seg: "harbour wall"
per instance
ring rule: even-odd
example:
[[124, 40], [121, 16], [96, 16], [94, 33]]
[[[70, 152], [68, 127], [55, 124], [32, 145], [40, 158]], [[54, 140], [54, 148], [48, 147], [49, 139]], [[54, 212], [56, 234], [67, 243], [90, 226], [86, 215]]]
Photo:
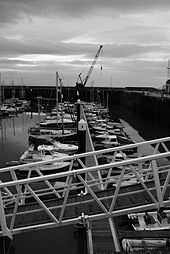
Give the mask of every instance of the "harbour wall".
[[[141, 119], [153, 122], [163, 126], [170, 126], [170, 95], [162, 95], [160, 91], [155, 89], [151, 87], [136, 88], [128, 87], [124, 88], [102, 87], [90, 87], [86, 86], [88, 87], [83, 88], [82, 95], [82, 100], [87, 101], [92, 101], [101, 103], [105, 106], [108, 106], [111, 111], [115, 108], [121, 108], [124, 112], [127, 111], [131, 112], [133, 116], [140, 117]], [[3, 95], [1, 99], [5, 100], [11, 98], [23, 98], [31, 101], [32, 105], [35, 109], [39, 98], [41, 104], [53, 106], [56, 104], [56, 87], [42, 86], [27, 86], [23, 87], [19, 86], [8, 86], [3, 88]], [[75, 102], [77, 97], [76, 91], [75, 87], [62, 87], [63, 96], [63, 100]], [[59, 101], [61, 101], [60, 91], [59, 93]]]
[[170, 127], [170, 100], [169, 96], [163, 96], [159, 93], [151, 93], [147, 91], [132, 91], [123, 90], [121, 91], [114, 91], [110, 94], [109, 101], [109, 106], [111, 110], [111, 112], [114, 108], [118, 107], [122, 109], [126, 113], [128, 110], [135, 117], [142, 119], [145, 121], [151, 122], [154, 124], [158, 124], [159, 126], [163, 126]]

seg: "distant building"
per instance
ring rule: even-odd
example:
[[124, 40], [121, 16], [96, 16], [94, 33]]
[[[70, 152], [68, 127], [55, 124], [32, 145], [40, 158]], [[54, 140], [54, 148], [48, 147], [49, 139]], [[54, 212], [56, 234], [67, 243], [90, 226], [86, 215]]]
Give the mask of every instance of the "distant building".
[[167, 73], [167, 79], [166, 83], [163, 87], [163, 92], [169, 94], [170, 94], [170, 62], [168, 59]]
[[166, 82], [164, 89], [164, 91], [165, 93], [170, 94], [170, 80], [169, 78]]

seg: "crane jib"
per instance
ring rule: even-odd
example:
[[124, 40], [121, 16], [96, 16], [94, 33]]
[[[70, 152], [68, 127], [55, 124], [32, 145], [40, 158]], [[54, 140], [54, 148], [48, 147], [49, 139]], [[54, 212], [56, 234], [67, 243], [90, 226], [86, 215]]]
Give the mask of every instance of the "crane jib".
[[[76, 86], [78, 90], [84, 87], [89, 79], [90, 76], [92, 72], [98, 58], [102, 48], [103, 48], [103, 45], [100, 45], [94, 58], [91, 65], [85, 78], [83, 82], [83, 80], [81, 76], [82, 73], [79, 73], [78, 78], [76, 84]], [[102, 71], [102, 66], [101, 69]]]

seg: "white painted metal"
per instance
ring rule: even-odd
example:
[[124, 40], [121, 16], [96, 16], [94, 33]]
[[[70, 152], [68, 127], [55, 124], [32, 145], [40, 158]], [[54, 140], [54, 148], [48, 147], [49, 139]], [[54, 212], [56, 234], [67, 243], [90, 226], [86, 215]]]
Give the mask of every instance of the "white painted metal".
[[113, 240], [115, 248], [116, 253], [120, 253], [121, 250], [117, 235], [117, 234], [114, 222], [112, 218], [110, 216], [108, 219], [110, 227]]
[[5, 216], [5, 212], [3, 204], [2, 194], [0, 190], [0, 222], [2, 234], [3, 236], [7, 236], [11, 239], [12, 238], [12, 234], [10, 230], [8, 229], [6, 220]]
[[59, 218], [59, 222], [61, 222], [63, 217], [65, 208], [66, 208], [66, 204], [67, 202], [70, 189], [71, 184], [72, 182], [72, 178], [74, 177], [70, 176], [68, 182], [67, 190], [64, 192], [64, 199], [63, 204], [61, 210], [60, 217]]
[[122, 180], [123, 177], [125, 172], [125, 166], [122, 170], [122, 171], [118, 180], [117, 187], [112, 200], [110, 207], [109, 212], [113, 212], [112, 211], [114, 208], [117, 197], [119, 192]]
[[44, 210], [48, 215], [51, 219], [57, 223], [59, 222], [55, 216], [53, 215], [49, 209], [40, 199], [35, 193], [29, 185], [27, 185], [27, 187], [29, 191], [35, 199]]
[[93, 246], [92, 231], [90, 222], [87, 217], [86, 221], [87, 233], [88, 239], [87, 237], [88, 247], [88, 254], [93, 254], [94, 253], [93, 250]]
[[163, 200], [162, 193], [161, 189], [159, 176], [157, 162], [154, 160], [153, 159], [151, 163], [152, 165], [153, 170], [153, 174], [155, 182], [155, 183], [157, 194], [157, 198], [159, 202], [159, 205], [162, 206], [163, 204], [162, 205]]
[[[90, 222], [94, 220], [99, 220], [103, 218], [113, 217], [134, 212], [157, 208], [162, 205], [166, 207], [170, 205], [170, 201], [165, 194], [169, 186], [170, 170], [170, 164], [168, 160], [170, 156], [166, 143], [170, 141], [170, 137], [166, 138], [143, 142], [131, 145], [108, 149], [89, 152], [82, 154], [78, 154], [60, 159], [56, 159], [52, 161], [71, 160], [71, 165], [68, 171], [64, 172], [47, 175], [43, 175], [39, 170], [40, 166], [51, 161], [39, 162], [0, 169], [0, 173], [4, 174], [10, 172], [12, 175], [10, 180], [0, 183], [0, 197], [1, 207], [0, 211], [1, 229], [1, 234], [8, 233], [13, 234], [35, 229], [55, 227], [56, 226], [73, 224], [80, 221], [80, 216], [76, 215], [69, 217], [64, 215], [67, 209], [71, 209], [76, 206], [92, 204], [101, 208], [87, 215]], [[96, 155], [96, 156], [117, 151], [122, 151], [129, 148], [153, 144], [155, 148], [152, 154], [146, 156], [129, 159], [117, 162], [113, 162], [102, 165], [98, 165], [90, 167], [86, 167], [80, 158]], [[140, 191], [144, 191], [150, 198], [150, 202], [139, 206], [123, 208], [116, 208], [116, 203], [120, 197], [139, 193]], [[22, 225], [18, 226], [15, 220], [17, 216], [28, 215], [40, 212], [38, 211], [44, 211], [49, 217], [49, 221], [41, 223], [34, 221], [26, 226]], [[128, 177], [128, 173], [131, 173], [136, 180], [136, 183], [141, 183], [141, 189], [132, 191], [128, 193], [121, 193], [121, 189]], [[39, 172], [39, 176], [33, 177], [28, 173], [28, 177], [18, 180], [16, 171], [26, 167]], [[106, 189], [110, 183], [114, 182], [115, 190], [103, 196], [98, 195], [95, 186], [101, 186], [101, 177]], [[115, 177], [110, 174], [105, 178], [101, 176], [104, 169], [107, 173], [112, 167], [121, 167], [123, 168], [115, 183]], [[34, 197], [36, 202], [42, 208], [29, 208], [26, 202], [22, 204], [22, 208], [26, 207], [24, 211], [20, 210], [19, 200], [27, 201], [29, 197]], [[85, 187], [87, 194], [80, 198], [76, 196], [75, 200], [71, 201], [69, 199], [75, 189], [81, 188]], [[49, 195], [53, 195], [54, 204], [46, 204], [42, 197]], [[153, 174], [153, 186], [149, 187], [146, 182], [152, 181], [146, 178], [148, 172]], [[58, 189], [55, 184], [61, 177], [66, 179]], [[160, 177], [163, 171], [166, 175], [164, 183], [161, 186]], [[77, 159], [82, 168], [78, 169], [74, 169], [74, 163]], [[9, 203], [14, 205], [12, 211], [9, 213], [7, 208]], [[165, 161], [167, 165], [154, 164], [161, 160]], [[158, 151], [159, 143], [166, 152]], [[58, 218], [53, 212], [55, 209], [59, 209]], [[110, 202], [110, 208], [106, 206], [105, 200]], [[10, 219], [10, 229], [6, 228], [7, 223]], [[83, 174], [91, 176], [87, 179], [82, 177]], [[142, 165], [149, 161], [149, 165], [144, 167]], [[156, 196], [152, 195], [154, 190], [157, 194]], [[76, 178], [79, 182], [72, 181]], [[154, 168], [153, 172], [150, 167]], [[140, 170], [137, 166], [140, 165]], [[95, 173], [95, 177], [92, 175]], [[96, 175], [99, 177], [96, 179]], [[101, 174], [96, 174], [98, 172]], [[43, 185], [41, 189], [41, 184]]]
[[[77, 154], [65, 157], [55, 159], [47, 161], [42, 161], [30, 163], [23, 165], [12, 166], [8, 167], [2, 168], [0, 170], [1, 173], [24, 168], [34, 167], [40, 165], [44, 165], [51, 162], [63, 161], [72, 160], [74, 159], [75, 160], [78, 158], [86, 157], [94, 155], [99, 155], [107, 153], [109, 153], [117, 151], [122, 151], [131, 148], [133, 148], [147, 145], [151, 145], [164, 142], [164, 143], [169, 141], [170, 143], [170, 137], [166, 137], [166, 138], [157, 139], [148, 141], [140, 142], [138, 143], [121, 146], [105, 149], [100, 150], [96, 151], [87, 152], [82, 154]], [[139, 158], [141, 158], [140, 156]], [[160, 151], [159, 152], [160, 154]]]
[[[111, 167], [116, 167], [134, 164], [139, 162], [143, 162], [152, 160], [156, 159], [158, 160], [162, 158], [165, 158], [170, 157], [170, 152], [165, 152], [167, 153], [162, 153], [146, 156], [138, 158], [124, 160], [119, 162], [115, 162], [101, 165], [85, 168], [77, 170], [75, 170], [64, 172], [53, 174], [48, 175], [44, 175], [40, 177], [36, 177], [28, 178], [20, 180], [16, 180], [2, 183], [0, 183], [0, 188], [11, 186], [16, 186], [16, 184], [22, 184], [31, 183], [39, 181], [48, 180], [52, 179], [59, 178], [70, 175], [79, 174], [96, 171], [97, 170], [108, 169]], [[43, 160], [42, 162], [31, 163], [31, 166], [35, 165], [34, 166], [46, 164], [52, 162], [59, 161], [57, 159], [46, 161], [45, 160], [45, 164]], [[26, 164], [23, 165], [15, 166], [15, 169], [21, 168], [28, 167], [29, 164], [24, 165]], [[0, 172], [6, 172], [10, 170], [12, 168], [7, 168], [9, 169], [3, 168]], [[80, 158], [86, 156], [86, 153], [82, 153], [84, 154], [80, 154]], [[77, 157], [78, 157], [78, 155], [74, 155]], [[68, 157], [66, 157], [67, 161], [68, 159]], [[64, 158], [63, 158], [64, 161], [66, 159]]]

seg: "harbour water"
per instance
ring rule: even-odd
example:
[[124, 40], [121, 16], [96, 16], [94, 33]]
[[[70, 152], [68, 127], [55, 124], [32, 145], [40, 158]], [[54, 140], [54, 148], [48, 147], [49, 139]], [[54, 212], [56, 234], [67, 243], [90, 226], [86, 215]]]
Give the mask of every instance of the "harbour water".
[[[82, 246], [80, 246], [81, 239], [79, 233], [75, 227], [71, 226], [64, 228], [49, 229], [21, 234], [15, 235], [14, 241], [15, 253], [18, 254], [25, 253], [23, 254], [38, 253], [45, 254], [49, 253], [51, 254], [56, 252], [66, 254], [68, 253], [73, 254], [80, 253], [79, 251]], [[4, 119], [1, 120], [0, 139], [0, 157], [1, 167], [3, 167], [6, 162], [18, 160], [22, 153], [25, 151], [28, 146], [28, 128], [34, 125], [40, 120], [38, 115], [29, 116], [31, 115], [22, 114], [16, 117]], [[118, 117], [120, 117], [128, 122], [139, 132], [141, 136], [148, 140], [160, 137], [164, 137], [169, 135], [169, 129], [161, 127], [156, 124], [146, 121], [145, 121], [139, 117], [133, 115], [128, 112], [123, 111], [119, 109], [113, 109], [112, 112], [115, 117], [116, 113]], [[41, 120], [43, 117], [41, 115]]]
[[14, 117], [1, 119], [0, 126], [0, 167], [4, 166], [6, 162], [8, 162], [18, 160], [21, 155], [26, 149], [28, 145], [28, 128], [35, 125], [35, 123], [39, 121], [39, 116], [37, 115], [33, 115], [24, 113]]
[[[33, 114], [33, 115], [24, 113], [15, 117], [2, 119], [0, 121], [0, 167], [3, 167], [7, 161], [8, 162], [18, 160], [22, 153], [27, 149], [28, 145], [28, 128], [34, 125], [44, 118], [44, 115], [38, 116], [37, 114]], [[162, 126], [157, 123], [146, 121], [138, 116], [124, 110], [126, 109], [116, 108], [111, 108], [112, 116], [119, 117], [123, 119], [131, 125], [134, 129], [138, 131], [140, 135], [146, 140], [154, 139], [169, 136], [170, 128]]]
[[[79, 253], [80, 245], [80, 239], [78, 230], [72, 226], [49, 229], [38, 231], [21, 234], [16, 235], [13, 242], [15, 251], [14, 254], [35, 254], [39, 253], [44, 254], [60, 253], [65, 254], [74, 254]], [[33, 126], [41, 120], [42, 120], [44, 116], [40, 116], [36, 114], [31, 115], [24, 113], [12, 118], [1, 119], [0, 138], [0, 168], [4, 167], [8, 162], [18, 160], [22, 153], [27, 149], [28, 145], [28, 128]]]

